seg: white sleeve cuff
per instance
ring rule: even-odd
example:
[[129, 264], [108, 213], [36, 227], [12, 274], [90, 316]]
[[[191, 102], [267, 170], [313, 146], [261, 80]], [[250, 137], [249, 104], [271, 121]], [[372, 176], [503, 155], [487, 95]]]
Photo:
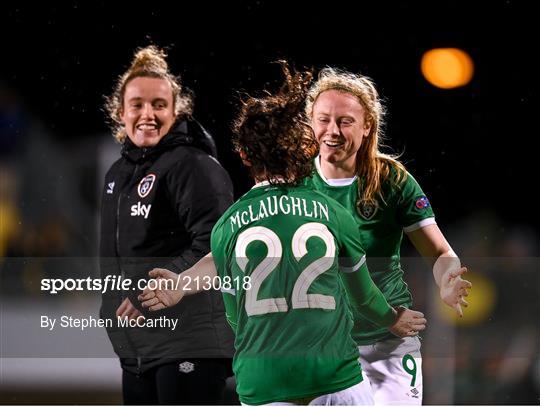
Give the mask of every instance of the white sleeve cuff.
[[403, 228], [403, 231], [407, 233], [414, 231], [433, 224], [437, 224], [434, 217], [430, 217], [422, 220], [411, 225]]
[[232, 295], [235, 296], [236, 294], [236, 290], [232, 288], [230, 289], [226, 289], [222, 287], [220, 291], [223, 293], [227, 293]]
[[346, 267], [340, 266], [341, 271], [345, 273], [352, 273], [358, 270], [364, 264], [366, 260], [366, 256], [364, 255], [357, 264], [351, 267]]

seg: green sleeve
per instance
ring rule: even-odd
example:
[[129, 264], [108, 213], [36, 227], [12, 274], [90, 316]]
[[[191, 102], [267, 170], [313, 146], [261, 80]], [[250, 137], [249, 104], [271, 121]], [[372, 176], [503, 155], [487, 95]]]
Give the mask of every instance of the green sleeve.
[[428, 218], [434, 218], [434, 212], [428, 199], [418, 183], [410, 173], [407, 173], [406, 178], [398, 190], [397, 213], [398, 221], [401, 227], [408, 228]]
[[352, 307], [356, 309], [360, 314], [374, 323], [383, 327], [387, 327], [391, 325], [395, 322], [395, 313], [386, 300], [384, 296], [374, 283], [370, 276], [367, 266], [364, 262], [356, 272], [343, 274], [343, 278], [348, 287], [349, 301]]
[[230, 293], [222, 292], [222, 295], [226, 311], [226, 317], [229, 324], [236, 334], [237, 322], [237, 310], [236, 297]]
[[[224, 248], [225, 246], [223, 239], [222, 227], [218, 227], [222, 222], [218, 222], [212, 231], [211, 238], [211, 249], [218, 276], [222, 279], [227, 275], [233, 282], [231, 271], [226, 260], [227, 258]], [[222, 291], [222, 296], [225, 308], [226, 317], [229, 324], [232, 328], [236, 332], [237, 318], [237, 314], [236, 293], [234, 290], [228, 291]]]
[[359, 313], [371, 321], [383, 327], [387, 327], [395, 321], [395, 313], [386, 300], [384, 296], [372, 280], [366, 264], [364, 251], [359, 242], [359, 234], [356, 223], [350, 214], [345, 209], [341, 212], [338, 210], [340, 225], [339, 237], [341, 242], [340, 251], [340, 264], [343, 272], [343, 279], [346, 284], [351, 306], [357, 309]]

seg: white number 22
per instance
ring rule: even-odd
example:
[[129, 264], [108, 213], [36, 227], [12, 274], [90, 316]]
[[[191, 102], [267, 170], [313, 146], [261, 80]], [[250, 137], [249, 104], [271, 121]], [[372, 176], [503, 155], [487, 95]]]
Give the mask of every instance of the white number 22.
[[[276, 312], [287, 312], [288, 306], [285, 298], [281, 297], [275, 298], [257, 299], [259, 290], [263, 282], [275, 269], [281, 261], [283, 250], [280, 240], [276, 233], [265, 227], [258, 226], [250, 228], [240, 234], [235, 248], [236, 260], [240, 268], [244, 273], [247, 266], [248, 260], [246, 256], [246, 251], [249, 244], [258, 240], [267, 246], [267, 256], [253, 271], [251, 277], [252, 288], [246, 291], [246, 297], [245, 308], [248, 316], [259, 315]], [[309, 264], [301, 273], [294, 286], [292, 296], [292, 309], [306, 308], [335, 309], [335, 299], [331, 296], [319, 294], [307, 294], [308, 289], [316, 278], [331, 268], [335, 257], [335, 245], [333, 236], [324, 224], [314, 222], [303, 225], [297, 229], [292, 238], [292, 252], [298, 262], [307, 254], [307, 240], [312, 237], [319, 237], [325, 243], [326, 249], [325, 255]]]

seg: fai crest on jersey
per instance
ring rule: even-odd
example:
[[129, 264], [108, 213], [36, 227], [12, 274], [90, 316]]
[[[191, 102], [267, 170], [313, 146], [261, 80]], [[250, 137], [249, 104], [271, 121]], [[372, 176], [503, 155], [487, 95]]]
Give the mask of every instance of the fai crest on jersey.
[[364, 219], [367, 220], [371, 220], [377, 212], [378, 206], [375, 204], [365, 202], [361, 202], [357, 207], [357, 211], [360, 216]]
[[430, 205], [430, 204], [426, 196], [422, 196], [416, 200], [415, 205], [417, 209], [424, 209], [429, 207]]
[[151, 191], [153, 187], [156, 176], [153, 174], [149, 174], [142, 178], [139, 184], [137, 189], [138, 193], [141, 198], [145, 198]]

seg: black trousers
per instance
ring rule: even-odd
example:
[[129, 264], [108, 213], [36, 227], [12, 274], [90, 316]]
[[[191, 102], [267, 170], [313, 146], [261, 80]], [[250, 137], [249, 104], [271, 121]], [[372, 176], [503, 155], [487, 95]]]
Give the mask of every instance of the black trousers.
[[230, 373], [230, 359], [186, 359], [172, 362], [155, 367], [139, 375], [123, 370], [123, 392], [124, 404], [129, 405], [141, 404], [145, 405], [154, 404], [179, 405], [216, 405], [223, 404], [223, 396], [226, 380]]

